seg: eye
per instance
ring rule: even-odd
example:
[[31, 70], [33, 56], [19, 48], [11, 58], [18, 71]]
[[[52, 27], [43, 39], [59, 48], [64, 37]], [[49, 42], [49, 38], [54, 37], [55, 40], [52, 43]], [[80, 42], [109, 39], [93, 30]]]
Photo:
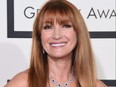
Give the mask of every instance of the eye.
[[52, 26], [50, 25], [46, 25], [42, 27], [47, 30], [48, 29], [52, 29]]
[[48, 30], [53, 28], [53, 25], [50, 23], [44, 23], [43, 25], [43, 29]]
[[73, 26], [70, 24], [65, 24], [64, 23], [63, 28], [71, 28]]

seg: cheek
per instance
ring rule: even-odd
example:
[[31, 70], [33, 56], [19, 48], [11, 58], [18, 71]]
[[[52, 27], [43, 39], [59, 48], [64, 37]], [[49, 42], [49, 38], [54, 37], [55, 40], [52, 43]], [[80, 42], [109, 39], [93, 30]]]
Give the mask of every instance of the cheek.
[[70, 41], [71, 43], [70, 44], [72, 48], [76, 48], [75, 47], [77, 43], [77, 37], [75, 32], [73, 32], [70, 36]]
[[43, 46], [43, 48], [47, 40], [47, 37], [45, 33], [41, 33], [41, 41]]
[[46, 47], [49, 41], [49, 39], [51, 36], [50, 37], [51, 34], [43, 32], [42, 31], [41, 36], [42, 46], [45, 47]]
[[70, 32], [70, 39], [72, 43], [76, 44], [77, 42], [77, 37], [76, 32], [72, 31], [74, 32]]

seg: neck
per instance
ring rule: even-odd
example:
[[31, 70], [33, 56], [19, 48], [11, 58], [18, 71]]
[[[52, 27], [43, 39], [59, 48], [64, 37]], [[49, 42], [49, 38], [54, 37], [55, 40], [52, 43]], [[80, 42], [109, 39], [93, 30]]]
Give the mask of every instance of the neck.
[[72, 61], [71, 57], [65, 58], [52, 58], [48, 57], [49, 71], [49, 73], [50, 77], [54, 78], [56, 81], [61, 82], [66, 82], [69, 78], [70, 75], [72, 71], [71, 67], [72, 69], [71, 64], [72, 64], [71, 61], [72, 63], [71, 59]]

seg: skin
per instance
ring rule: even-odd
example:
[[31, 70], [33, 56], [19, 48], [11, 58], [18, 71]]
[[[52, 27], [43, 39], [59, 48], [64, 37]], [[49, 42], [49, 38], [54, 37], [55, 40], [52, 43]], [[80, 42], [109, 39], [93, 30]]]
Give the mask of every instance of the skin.
[[[67, 81], [68, 81], [69, 76], [71, 72], [71, 59], [72, 51], [75, 47], [77, 42], [76, 34], [73, 28], [71, 23], [70, 22], [65, 24], [66, 25], [59, 25], [59, 24], [55, 22], [54, 25], [52, 25], [48, 23], [43, 25], [43, 30], [42, 28], [41, 36], [43, 47], [45, 51], [48, 55], [47, 54], [48, 59], [48, 63], [50, 71], [50, 76], [56, 80], [58, 82], [63, 83]], [[28, 70], [25, 71], [18, 74], [9, 82], [8, 83], [5, 87], [28, 87], [27, 83], [28, 75]], [[96, 81], [96, 87], [108, 87], [105, 84], [100, 81]], [[70, 83], [70, 87], [76, 87], [76, 82], [74, 81]], [[53, 83], [52, 85], [50, 82], [50, 87], [55, 87]]]
[[29, 87], [27, 85], [28, 71], [28, 70], [21, 72], [16, 75], [12, 78], [13, 79], [9, 81], [4, 87]]
[[41, 34], [42, 44], [44, 49], [47, 53], [49, 58], [62, 59], [68, 57], [70, 54], [70, 59], [71, 57], [71, 53], [73, 52], [71, 52], [74, 48], [76, 45], [77, 41], [76, 34], [73, 28], [71, 23], [69, 22], [65, 24], [61, 25], [59, 25], [59, 24], [55, 22], [54, 24], [46, 23], [43, 24], [43, 28]]
[[[24, 71], [20, 73], [19, 73], [16, 75], [14, 77], [10, 82], [7, 82], [9, 83], [4, 86], [5, 87], [28, 87], [27, 83], [28, 75], [28, 70], [27, 70], [25, 71]], [[96, 82], [96, 87], [107, 87], [104, 83], [98, 80]], [[76, 87], [74, 82], [73, 84], [72, 82], [71, 86], [74, 87]]]
[[[62, 25], [59, 25], [55, 20], [54, 25], [53, 25], [49, 23], [44, 23], [43, 28], [41, 34], [42, 44], [44, 49], [47, 53], [48, 58], [48, 62], [50, 71], [50, 77], [54, 78], [57, 82], [61, 82], [63, 83], [67, 81], [68, 80], [71, 69], [71, 62], [72, 51], [75, 47], [77, 42], [76, 33], [73, 28], [72, 24], [69, 22]], [[50, 85], [53, 86], [53, 84]]]

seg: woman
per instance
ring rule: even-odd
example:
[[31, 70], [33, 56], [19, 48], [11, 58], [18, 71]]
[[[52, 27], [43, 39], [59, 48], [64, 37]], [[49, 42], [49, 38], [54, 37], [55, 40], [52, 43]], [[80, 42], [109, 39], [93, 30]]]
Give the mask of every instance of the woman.
[[72, 4], [66, 0], [49, 0], [42, 8], [39, 13], [38, 13], [34, 23], [33, 31], [33, 35], [32, 52], [31, 57], [30, 68], [27, 70], [16, 75], [5, 87], [107, 87], [102, 82], [97, 80], [94, 68], [93, 55], [91, 47], [89, 34], [87, 30], [87, 28], [83, 19], [78, 9]]

